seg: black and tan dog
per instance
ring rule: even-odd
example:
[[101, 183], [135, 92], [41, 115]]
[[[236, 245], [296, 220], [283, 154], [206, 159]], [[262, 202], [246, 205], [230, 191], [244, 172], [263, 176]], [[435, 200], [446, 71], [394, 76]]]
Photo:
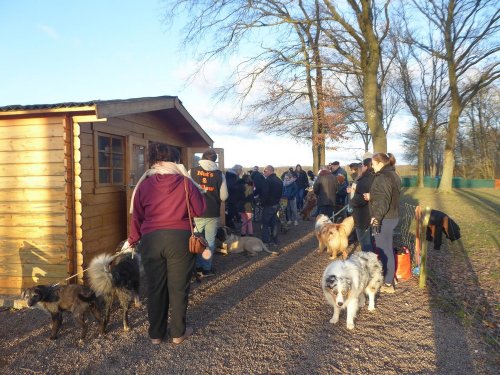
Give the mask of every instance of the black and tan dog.
[[99, 322], [100, 314], [95, 293], [89, 288], [84, 285], [73, 285], [55, 286], [40, 285], [25, 289], [21, 295], [29, 307], [37, 307], [48, 312], [51, 316], [52, 320], [52, 330], [50, 339], [55, 340], [57, 337], [59, 329], [62, 323], [62, 312], [67, 311], [72, 313], [75, 320], [82, 329], [80, 338], [83, 339], [87, 331], [87, 326], [85, 321], [87, 313], [90, 311]]
[[[139, 257], [133, 248], [115, 255], [101, 254], [95, 257], [91, 262], [87, 271], [90, 285], [92, 289], [101, 301], [103, 307], [101, 323], [101, 333], [105, 334], [107, 325], [109, 321], [111, 310], [115, 296], [118, 298], [122, 309], [122, 318], [124, 331], [129, 331], [128, 312], [130, 305], [133, 299], [137, 308], [141, 306], [139, 298], [140, 274]], [[123, 242], [117, 247], [120, 249]]]

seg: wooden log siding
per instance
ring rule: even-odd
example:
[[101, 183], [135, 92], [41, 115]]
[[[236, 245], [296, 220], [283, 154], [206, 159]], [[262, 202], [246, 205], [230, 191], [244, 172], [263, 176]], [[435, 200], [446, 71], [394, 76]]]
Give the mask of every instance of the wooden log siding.
[[81, 197], [81, 227], [82, 235], [81, 244], [77, 244], [78, 264], [81, 259], [83, 270], [87, 267], [90, 261], [95, 255], [105, 252], [114, 252], [118, 243], [127, 236], [126, 210], [126, 197], [123, 185], [106, 187], [100, 187], [95, 177], [98, 164], [95, 158], [95, 147], [94, 143], [97, 139], [98, 134], [123, 137], [124, 147], [126, 143], [126, 135], [132, 132], [126, 127], [122, 129], [116, 126], [109, 126], [108, 122], [98, 123], [80, 123], [80, 151], [81, 159], [79, 164], [81, 169], [80, 179], [81, 183], [80, 191]]
[[24, 288], [40, 283], [50, 283], [59, 281], [67, 277], [67, 203], [66, 186], [67, 172], [65, 156], [66, 137], [63, 116], [3, 120], [0, 129], [0, 294], [17, 294]]

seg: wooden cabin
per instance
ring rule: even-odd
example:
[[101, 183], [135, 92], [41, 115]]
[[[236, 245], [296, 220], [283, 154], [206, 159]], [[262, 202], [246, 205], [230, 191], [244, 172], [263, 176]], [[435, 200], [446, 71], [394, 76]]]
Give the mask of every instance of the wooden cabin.
[[[195, 163], [195, 155], [213, 146], [213, 141], [188, 112], [176, 96], [39, 105], [16, 105], [0, 107], [0, 294], [19, 294], [22, 289], [33, 285], [63, 282], [71, 276], [77, 275], [69, 281], [83, 282], [84, 270], [94, 255], [104, 252], [114, 252], [119, 242], [127, 237], [130, 194], [137, 181], [148, 166], [148, 143], [159, 141], [179, 148], [183, 164], [189, 170]], [[223, 153], [218, 149], [220, 167], [223, 168]]]

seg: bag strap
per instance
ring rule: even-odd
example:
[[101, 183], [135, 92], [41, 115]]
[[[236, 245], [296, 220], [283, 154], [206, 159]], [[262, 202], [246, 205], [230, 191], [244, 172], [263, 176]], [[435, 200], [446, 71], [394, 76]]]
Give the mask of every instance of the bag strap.
[[192, 235], [194, 235], [193, 226], [193, 222], [191, 214], [190, 206], [189, 201], [187, 183], [187, 178], [184, 179], [184, 183], [186, 198], [186, 203], [189, 219], [191, 231]]

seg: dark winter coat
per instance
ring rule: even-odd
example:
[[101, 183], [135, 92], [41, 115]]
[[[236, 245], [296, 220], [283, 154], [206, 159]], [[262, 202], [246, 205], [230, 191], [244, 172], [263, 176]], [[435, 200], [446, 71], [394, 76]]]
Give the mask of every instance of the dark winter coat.
[[254, 194], [253, 192], [254, 197], [258, 197], [261, 193], [262, 192], [262, 188], [266, 180], [265, 176], [260, 172], [256, 171], [253, 171], [250, 176], [254, 184]]
[[356, 185], [354, 194], [350, 201], [350, 205], [353, 210], [352, 215], [354, 219], [355, 226], [361, 229], [365, 229], [369, 227], [371, 218], [370, 213], [368, 201], [364, 200], [363, 193], [370, 193], [370, 188], [375, 177], [373, 173], [367, 171], [367, 172], [359, 177], [355, 182]]
[[261, 196], [261, 203], [262, 207], [266, 207], [271, 206], [278, 205], [282, 195], [283, 188], [283, 184], [282, 180], [277, 177], [275, 173], [273, 173], [266, 178], [262, 188]]
[[394, 219], [399, 217], [399, 205], [400, 199], [401, 179], [396, 173], [394, 166], [386, 165], [379, 172], [375, 173], [375, 177], [370, 189], [370, 199], [369, 203], [370, 211], [370, 216], [374, 218], [381, 223], [384, 218]]
[[313, 190], [317, 198], [317, 206], [335, 206], [336, 200], [336, 194], [339, 186], [337, 178], [329, 171], [321, 170], [313, 186]]
[[309, 185], [309, 180], [306, 172], [302, 170], [298, 173], [298, 174], [296, 182], [298, 188], [301, 189], [306, 189]]

